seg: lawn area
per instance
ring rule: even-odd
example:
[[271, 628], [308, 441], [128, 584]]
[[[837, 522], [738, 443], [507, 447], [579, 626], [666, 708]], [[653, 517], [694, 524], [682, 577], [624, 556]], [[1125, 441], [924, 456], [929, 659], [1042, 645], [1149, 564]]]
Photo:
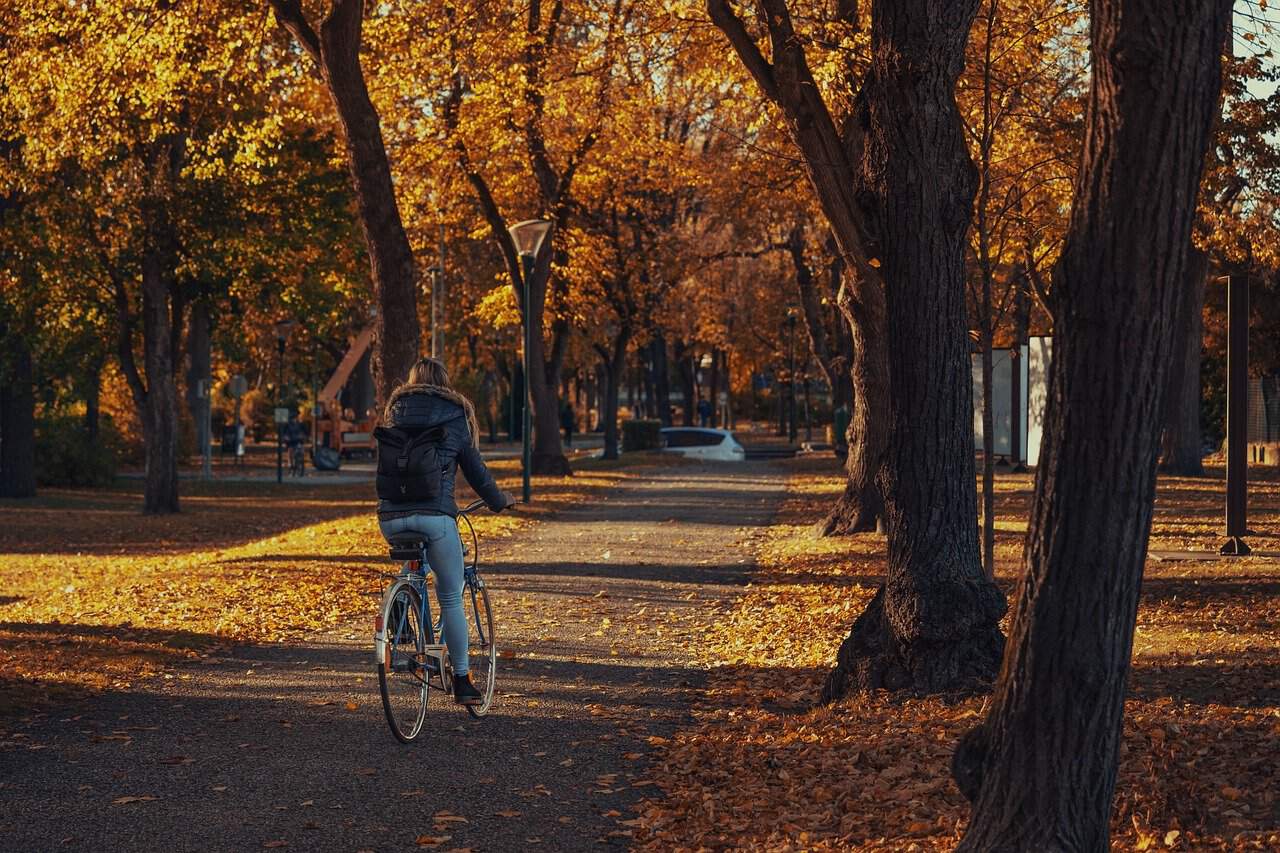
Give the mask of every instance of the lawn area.
[[[969, 808], [949, 777], [953, 743], [981, 717], [982, 696], [952, 700], [861, 697], [813, 710], [823, 676], [850, 624], [870, 598], [883, 571], [883, 539], [873, 534], [818, 540], [811, 529], [843, 484], [830, 460], [811, 458], [794, 462], [787, 498], [766, 538], [753, 582], [703, 644], [690, 650], [713, 669], [710, 690], [693, 726], [665, 745], [653, 776], [665, 790], [643, 810], [637, 834], [642, 849], [947, 850], [958, 841]], [[1280, 764], [1280, 562], [1260, 558], [1148, 563], [1140, 608], [1113, 828], [1116, 849], [1280, 849], [1280, 798], [1275, 773]], [[1222, 525], [1223, 477], [1218, 469], [1205, 478], [1161, 480], [1151, 548], [1217, 550]], [[998, 578], [1013, 601], [1033, 483], [1032, 475], [1000, 475], [998, 487]], [[1252, 470], [1250, 525], [1255, 549], [1280, 548], [1280, 485], [1275, 468]]]
[[[47, 489], [31, 501], [0, 500], [0, 696], [0, 713], [27, 710], [52, 699], [71, 698], [102, 689], [129, 690], [137, 680], [166, 675], [169, 664], [206, 655], [232, 642], [276, 642], [299, 638], [372, 612], [388, 563], [373, 512], [373, 484], [324, 483], [318, 479], [303, 483], [183, 481], [182, 514], [149, 518], [141, 514], [141, 482], [121, 480], [115, 488], [98, 490]], [[600, 493], [622, 477], [639, 476], [659, 460], [636, 454], [623, 466], [598, 460], [577, 460], [574, 478], [535, 479], [534, 504], [506, 514], [476, 513], [476, 525], [481, 537], [507, 536], [534, 519]], [[489, 465], [504, 487], [519, 494], [518, 459]], [[460, 485], [459, 505], [475, 497]]]

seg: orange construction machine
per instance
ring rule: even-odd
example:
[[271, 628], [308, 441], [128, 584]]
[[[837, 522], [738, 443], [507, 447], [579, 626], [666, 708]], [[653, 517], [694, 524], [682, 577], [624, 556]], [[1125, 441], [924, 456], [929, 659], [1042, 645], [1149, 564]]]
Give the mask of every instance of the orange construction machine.
[[367, 328], [357, 335], [349, 349], [317, 397], [317, 446], [331, 448], [344, 458], [357, 454], [373, 454], [374, 444], [372, 435], [377, 419], [368, 362], [373, 334], [372, 328]]

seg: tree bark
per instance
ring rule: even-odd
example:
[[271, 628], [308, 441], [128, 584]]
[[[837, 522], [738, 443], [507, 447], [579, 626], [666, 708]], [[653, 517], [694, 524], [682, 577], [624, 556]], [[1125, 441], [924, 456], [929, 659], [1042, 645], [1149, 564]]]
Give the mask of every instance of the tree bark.
[[379, 411], [397, 385], [404, 381], [419, 352], [420, 340], [416, 298], [416, 273], [413, 257], [397, 205], [391, 171], [380, 126], [380, 118], [370, 98], [359, 57], [364, 6], [363, 0], [336, 0], [316, 31], [307, 20], [299, 0], [269, 0], [278, 22], [290, 32], [315, 63], [333, 100], [347, 145], [348, 163], [361, 223], [369, 251], [374, 292], [378, 308], [374, 321], [373, 371]]
[[887, 348], [867, 339], [874, 329], [885, 333], [884, 301], [875, 284], [847, 280], [838, 293], [837, 302], [852, 338], [852, 357], [849, 368], [850, 383], [853, 395], [850, 420], [846, 433], [847, 446], [845, 490], [819, 526], [819, 535], [844, 535], [875, 530], [885, 508], [877, 475], [887, 456], [889, 431], [885, 415], [889, 410], [890, 381]]
[[619, 388], [622, 375], [625, 368], [627, 351], [632, 331], [625, 328], [618, 332], [610, 348], [595, 345], [605, 380], [605, 391], [601, 414], [604, 436], [603, 459], [618, 459], [618, 424]]
[[174, 374], [174, 353], [172, 349], [172, 317], [171, 312], [172, 266], [168, 252], [162, 246], [152, 246], [142, 260], [142, 311], [144, 346], [144, 363], [147, 379], [147, 390], [140, 410], [145, 448], [145, 475], [144, 512], [148, 514], [166, 514], [179, 512], [178, 479], [178, 398]]
[[0, 376], [0, 497], [15, 498], [35, 497], [37, 489], [35, 458], [35, 399], [33, 358], [30, 349], [19, 334], [10, 334], [5, 341], [7, 353], [3, 367], [8, 375]]
[[675, 353], [677, 368], [683, 399], [681, 422], [686, 427], [694, 425], [697, 399], [697, 393], [695, 383], [695, 368], [693, 362], [693, 355], [685, 341], [677, 340], [675, 344]]
[[[571, 476], [573, 472], [564, 454], [561, 435], [558, 385], [559, 364], [548, 361], [543, 335], [538, 331], [543, 328], [547, 291], [547, 279], [550, 274], [551, 252], [545, 245], [536, 264], [530, 288], [531, 306], [521, 306], [529, 312], [529, 320], [535, 332], [531, 337], [529, 386], [533, 401], [532, 421], [534, 430], [531, 466], [531, 474], [538, 476]], [[563, 345], [553, 338], [553, 355]], [[559, 359], [564, 357], [561, 349]]]
[[207, 301], [198, 298], [191, 306], [187, 324], [187, 369], [185, 379], [185, 403], [189, 420], [194, 434], [191, 446], [196, 448], [197, 456], [202, 455], [203, 451], [198, 445], [202, 437], [207, 439], [208, 423], [202, 428], [200, 421], [205, 418], [204, 400], [199, 396], [199, 384], [201, 380], [209, 381], [211, 377], [211, 323]]
[[1186, 284], [1181, 291], [1175, 328], [1174, 353], [1171, 359], [1164, 411], [1164, 429], [1161, 447], [1160, 471], [1179, 476], [1203, 476], [1200, 418], [1201, 389], [1200, 370], [1203, 328], [1202, 311], [1208, 273], [1208, 255], [1192, 247], [1188, 256]]
[[1027, 540], [1027, 564], [999, 682], [983, 724], [963, 738], [952, 761], [958, 786], [975, 804], [960, 851], [1106, 851], [1137, 605], [1152, 514], [1162, 400], [1202, 167], [1220, 89], [1220, 57], [1232, 13], [1230, 0], [1093, 0], [1091, 30], [1091, 83], [1081, 167], [1077, 175], [1070, 222], [1051, 292], [1055, 330], [1045, 430]]
[[972, 387], [965, 300], [964, 251], [975, 180], [953, 94], [977, 2], [878, 1], [872, 11], [872, 66], [863, 91], [869, 115], [862, 173], [873, 196], [883, 275], [888, 338], [896, 343], [888, 351], [890, 433], [887, 460], [877, 474], [885, 504], [889, 564], [885, 586], [854, 626], [823, 689], [823, 699], [832, 701], [852, 689], [897, 688], [935, 692], [975, 686], [994, 677], [1004, 645], [998, 624], [1005, 609], [1004, 594], [984, 575], [978, 553], [972, 413]]
[[655, 378], [655, 388], [658, 411], [658, 417], [663, 427], [672, 427], [669, 368], [666, 338], [660, 333], [654, 335], [652, 342], [652, 347]]
[[709, 11], [765, 94], [779, 104], [845, 260], [858, 281], [855, 346], [869, 365], [884, 357], [892, 383], [887, 413], [863, 407], [853, 420], [877, 418], [890, 424], [885, 462], [871, 461], [885, 504], [889, 562], [885, 586], [854, 625], [823, 688], [822, 700], [831, 701], [854, 689], [905, 688], [926, 693], [966, 687], [994, 676], [1003, 646], [998, 624], [1006, 605], [1001, 591], [983, 575], [978, 555], [971, 389], [962, 258], [975, 184], [953, 95], [978, 0], [879, 0], [872, 5], [872, 59], [853, 114], [839, 133], [811, 72], [784, 0], [756, 0], [771, 43], [769, 61], [725, 0], [708, 0]]

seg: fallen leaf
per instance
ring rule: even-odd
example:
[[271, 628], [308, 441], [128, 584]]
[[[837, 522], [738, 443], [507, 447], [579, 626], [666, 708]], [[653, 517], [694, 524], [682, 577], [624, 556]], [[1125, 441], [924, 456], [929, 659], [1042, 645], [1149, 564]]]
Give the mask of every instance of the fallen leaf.
[[422, 847], [435, 847], [440, 845], [449, 840], [452, 836], [446, 835], [435, 836], [423, 834], [418, 836], [415, 840], [416, 845]]
[[140, 795], [138, 796], [124, 796], [116, 798], [112, 802], [113, 805], [122, 805], [140, 802], [147, 802], [159, 799], [152, 795]]

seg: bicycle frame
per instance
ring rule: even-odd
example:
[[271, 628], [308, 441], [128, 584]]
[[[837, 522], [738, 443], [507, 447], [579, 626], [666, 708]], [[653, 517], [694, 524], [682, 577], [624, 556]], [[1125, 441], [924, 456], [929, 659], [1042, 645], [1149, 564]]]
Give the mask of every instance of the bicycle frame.
[[[413, 655], [415, 668], [425, 671], [427, 685], [451, 693], [453, 669], [447, 648], [443, 641], [443, 616], [438, 622], [433, 616], [427, 577], [431, 570], [424, 544], [418, 559], [405, 562], [395, 580], [408, 582], [418, 593], [420, 603], [417, 615], [424, 632], [423, 651]], [[470, 549], [459, 529], [464, 561], [464, 587], [470, 595], [473, 612], [479, 614], [477, 594], [484, 584], [478, 573], [478, 538], [466, 510], [458, 515], [466, 524], [472, 540]], [[381, 625], [382, 617], [380, 612], [375, 625], [374, 660], [391, 671], [396, 667], [391, 655], [394, 643], [388, 643], [388, 636], [398, 636], [407, 623], [409, 613], [406, 607], [397, 626]], [[485, 646], [489, 641], [485, 634], [485, 627], [477, 617], [476, 622], [479, 642]]]

